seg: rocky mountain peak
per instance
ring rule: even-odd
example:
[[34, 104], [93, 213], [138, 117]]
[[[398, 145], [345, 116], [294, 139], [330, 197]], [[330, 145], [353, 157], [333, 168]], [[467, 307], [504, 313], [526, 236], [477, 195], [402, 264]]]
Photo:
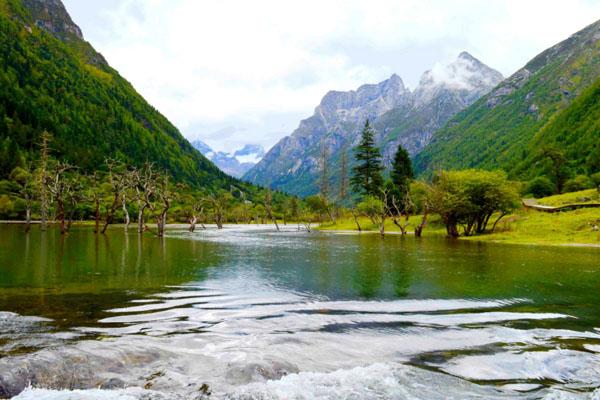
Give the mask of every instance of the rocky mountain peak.
[[502, 81], [503, 77], [501, 73], [489, 67], [471, 55], [471, 54], [463, 50], [455, 60], [446, 64], [437, 63], [432, 69], [425, 72], [422, 76], [419, 84], [415, 92], [415, 102], [417, 105], [427, 103], [434, 97], [438, 95], [441, 90], [448, 90], [458, 92], [464, 92], [478, 97], [488, 92]]
[[401, 78], [394, 73], [390, 78], [376, 84], [364, 84], [357, 89], [349, 91], [330, 91], [323, 98], [320, 104], [315, 110], [315, 115], [320, 116], [328, 129], [333, 129], [339, 122], [354, 122], [363, 121], [367, 118], [374, 118], [396, 107], [400, 104], [405, 102], [410, 101], [410, 92], [405, 86]]
[[63, 41], [74, 38], [83, 40], [83, 35], [81, 29], [74, 23], [63, 4], [60, 0], [23, 0], [24, 6], [29, 10], [35, 24], [40, 28], [45, 30]]

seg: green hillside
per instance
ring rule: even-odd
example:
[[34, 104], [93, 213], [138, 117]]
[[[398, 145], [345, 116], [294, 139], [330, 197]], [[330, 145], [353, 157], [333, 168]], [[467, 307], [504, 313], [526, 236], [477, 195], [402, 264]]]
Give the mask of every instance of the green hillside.
[[35, 155], [41, 132], [46, 130], [53, 135], [53, 155], [69, 162], [86, 171], [99, 168], [107, 157], [119, 158], [138, 166], [149, 160], [159, 168], [168, 170], [177, 180], [194, 186], [225, 187], [236, 181], [224, 174], [192, 147], [174, 126], [139, 95], [131, 85], [106, 63], [103, 57], [86, 42], [60, 2], [56, 0], [1, 0], [0, 5], [0, 111], [0, 179], [6, 178], [12, 169]]
[[446, 126], [435, 133], [433, 140], [415, 159], [415, 167], [421, 174], [439, 168], [504, 168], [513, 178], [528, 179], [547, 172], [544, 162], [538, 162], [540, 150], [546, 145], [555, 145], [562, 149], [567, 157], [572, 176], [578, 173], [591, 174], [600, 170], [599, 90], [600, 68], [600, 20], [534, 58], [526, 66], [504, 81], [490, 93], [452, 119]]

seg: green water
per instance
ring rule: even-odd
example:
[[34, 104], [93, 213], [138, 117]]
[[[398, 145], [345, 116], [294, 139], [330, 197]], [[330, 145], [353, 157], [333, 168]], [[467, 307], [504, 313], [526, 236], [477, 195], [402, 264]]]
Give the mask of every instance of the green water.
[[[513, 378], [503, 358], [517, 348], [522, 352], [566, 350], [581, 354], [582, 368], [595, 361], [600, 342], [600, 249], [503, 245], [441, 239], [367, 235], [305, 234], [290, 229], [284, 232], [239, 228], [192, 233], [172, 229], [164, 240], [113, 227], [106, 235], [94, 235], [89, 227], [77, 227], [65, 238], [54, 229], [44, 233], [35, 228], [27, 236], [18, 225], [0, 226], [0, 311], [50, 319], [35, 329], [36, 333], [78, 332], [63, 341], [28, 341], [13, 331], [0, 336], [0, 358], [29, 353], [48, 346], [67, 346], [82, 340], [110, 336], [144, 335], [160, 324], [161, 333], [171, 337], [192, 334], [201, 340], [213, 330], [220, 335], [240, 333], [262, 339], [268, 335], [283, 332], [300, 337], [308, 332], [318, 332], [324, 349], [336, 349], [348, 338], [359, 340], [369, 334], [385, 340], [418, 328], [418, 338], [428, 343], [419, 351], [396, 349], [390, 356], [381, 349], [381, 358], [395, 357], [420, 368], [445, 372], [481, 383], [489, 378], [466, 374], [453, 357], [497, 354], [497, 361], [507, 372], [499, 377], [490, 374], [489, 382], [555, 384], [564, 373], [566, 382], [575, 379], [555, 365], [553, 374], [532, 377], [524, 373]], [[134, 307], [159, 300], [189, 288], [216, 289], [219, 293], [183, 304], [165, 304], [163, 308], [177, 314], [170, 326], [149, 311]], [[297, 364], [320, 370], [319, 349], [309, 361], [298, 356]], [[357, 363], [379, 361], [372, 352], [352, 355]], [[336, 320], [311, 326], [315, 312]], [[338, 363], [323, 360], [323, 369], [347, 367], [346, 358]], [[131, 329], [139, 324], [139, 315], [144, 315], [144, 329], [124, 334], [119, 328]], [[403, 321], [415, 312], [435, 322]], [[488, 309], [460, 303], [499, 301]], [[272, 307], [281, 304], [295, 304], [263, 314], [262, 304]], [[587, 380], [576, 382], [580, 390], [592, 390], [596, 387]], [[468, 342], [485, 331], [486, 338], [480, 345]], [[453, 334], [460, 331], [460, 340], [438, 334], [444, 329]], [[268, 321], [284, 316], [277, 331]], [[427, 305], [433, 300], [445, 301], [441, 307]], [[289, 359], [288, 349], [279, 351], [278, 356]], [[307, 312], [305, 304], [323, 304]], [[218, 303], [217, 296], [226, 296], [229, 303]], [[202, 319], [202, 326], [192, 330], [194, 321]], [[459, 322], [438, 322], [442, 316]], [[483, 320], [469, 320], [477, 314]], [[212, 311], [227, 309], [222, 315]]]

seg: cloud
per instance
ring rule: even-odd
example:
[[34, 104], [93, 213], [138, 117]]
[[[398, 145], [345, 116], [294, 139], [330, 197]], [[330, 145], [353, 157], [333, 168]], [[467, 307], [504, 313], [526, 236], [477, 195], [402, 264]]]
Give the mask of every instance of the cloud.
[[[80, 22], [86, 36], [106, 57], [149, 101], [169, 118], [189, 137], [209, 138], [208, 143], [218, 150], [232, 151], [244, 142], [259, 143], [267, 147], [296, 127], [300, 118], [309, 116], [326, 91], [354, 89], [364, 83], [381, 81], [396, 71], [413, 89], [422, 73], [436, 63], [455, 58], [460, 51], [466, 50], [507, 76], [539, 52], [600, 17], [600, 3], [581, 0], [565, 1], [519, 0], [496, 1], [460, 0], [451, 2], [439, 0], [384, 0], [372, 2], [354, 0], [306, 1], [158, 0], [111, 0], [107, 2], [83, 2], [79, 0], [64, 0], [76, 21]], [[237, 131], [221, 137], [211, 137], [211, 133], [230, 126], [236, 127]]]

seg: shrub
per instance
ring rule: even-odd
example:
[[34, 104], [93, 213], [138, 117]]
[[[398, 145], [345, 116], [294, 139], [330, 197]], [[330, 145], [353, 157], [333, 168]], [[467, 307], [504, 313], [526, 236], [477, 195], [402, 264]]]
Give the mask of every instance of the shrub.
[[472, 170], [442, 172], [435, 178], [428, 197], [433, 212], [439, 214], [445, 225], [449, 236], [459, 236], [458, 228], [460, 224], [464, 229], [464, 234], [467, 236], [473, 233], [484, 233], [493, 214], [499, 213], [497, 221], [519, 205], [518, 186], [508, 180], [505, 173], [501, 171], [486, 171], [470, 169]]
[[527, 186], [526, 192], [532, 194], [535, 198], [539, 198], [549, 196], [555, 193], [556, 189], [554, 184], [548, 178], [544, 176], [540, 176], [535, 178], [531, 180]]
[[6, 195], [1, 195], [0, 198], [0, 218], [10, 218], [12, 215], [14, 208], [14, 204], [10, 197]]
[[594, 184], [595, 188], [600, 187], [600, 172], [598, 172], [591, 175], [590, 178]]
[[594, 182], [588, 176], [584, 175], [578, 175], [573, 178], [566, 181], [563, 189], [567, 192], [571, 192], [583, 190], [595, 187], [594, 186]]

